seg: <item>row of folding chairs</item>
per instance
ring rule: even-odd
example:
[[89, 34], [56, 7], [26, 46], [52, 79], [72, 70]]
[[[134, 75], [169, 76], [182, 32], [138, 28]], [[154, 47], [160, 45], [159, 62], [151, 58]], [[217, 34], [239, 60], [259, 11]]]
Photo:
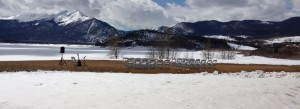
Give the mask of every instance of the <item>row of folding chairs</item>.
[[130, 68], [138, 68], [145, 69], [156, 68], [172, 66], [182, 67], [195, 68], [205, 68], [210, 67], [208, 68], [213, 68], [216, 66], [217, 60], [209, 60], [191, 59], [186, 59], [182, 58], [174, 59], [166, 59], [164, 60], [160, 59], [142, 58], [123, 58], [125, 59], [124, 62], [125, 65]]
[[170, 60], [160, 60], [156, 59], [144, 58], [123, 58], [125, 59], [124, 62], [125, 65], [130, 68], [138, 68], [145, 69], [156, 68], [165, 67], [170, 65]]
[[176, 59], [172, 59], [171, 62], [174, 66], [183, 67], [188, 67], [192, 68], [194, 67], [199, 68], [197, 67], [204, 68], [212, 68], [216, 67], [217, 61], [218, 60], [209, 60], [193, 59], [189, 59], [180, 58]]

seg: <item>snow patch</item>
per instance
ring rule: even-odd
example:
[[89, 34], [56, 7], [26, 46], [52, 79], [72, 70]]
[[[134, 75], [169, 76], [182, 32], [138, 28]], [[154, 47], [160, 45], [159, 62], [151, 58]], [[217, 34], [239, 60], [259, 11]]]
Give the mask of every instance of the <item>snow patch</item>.
[[251, 36], [239, 35], [241, 36], [236, 36], [236, 37], [245, 39]]
[[94, 25], [94, 22], [96, 21], [93, 20], [87, 32], [87, 36], [89, 34], [90, 30]]
[[258, 49], [250, 46], [240, 45], [232, 43], [227, 43], [229, 46], [237, 50], [255, 50]]
[[54, 19], [57, 24], [61, 26], [65, 26], [69, 24], [77, 22], [81, 22], [92, 19], [92, 18], [89, 17], [85, 15], [79, 11], [77, 10], [73, 10], [75, 11], [64, 11], [57, 14], [30, 14], [32, 13], [27, 14], [23, 14], [9, 17], [3, 18], [0, 19], [13, 20], [17, 20], [21, 22], [27, 22], [39, 20], [49, 20]]
[[8, 17], [4, 18], [0, 18], [2, 19], [9, 20], [18, 20], [20, 22], [26, 22], [38, 20], [42, 20], [44, 19], [49, 20], [53, 18], [53, 15], [43, 14], [38, 14], [26, 13], [28, 14], [24, 14], [13, 16]]
[[14, 16], [5, 17], [1, 16], [0, 15], [0, 19], [3, 20], [13, 20], [14, 18]]
[[300, 36], [289, 36], [291, 37], [287, 37], [275, 38], [267, 40], [265, 40], [267, 44], [281, 43], [288, 42], [300, 42]]
[[262, 24], [267, 24], [268, 25], [273, 23], [266, 21], [265, 21], [261, 21]]
[[65, 26], [72, 23], [77, 22], [81, 22], [92, 19], [89, 17], [88, 17], [80, 12], [76, 10], [74, 11], [64, 11], [56, 15], [55, 19], [54, 19], [56, 23], [57, 23], [61, 26]]
[[214, 35], [210, 36], [202, 36], [206, 38], [220, 39], [228, 41], [236, 41], [236, 40], [228, 36], [217, 35]]
[[[175, 25], [174, 24], [173, 28], [177, 28], [172, 30], [181, 29], [179, 30], [185, 33], [183, 34], [188, 34], [193, 33], [193, 30], [190, 28], [186, 27], [184, 23], [179, 23]], [[174, 30], [173, 32], [175, 32]]]
[[288, 73], [283, 71], [281, 72], [265, 72], [261, 70], [259, 70], [250, 72], [243, 71], [239, 73], [230, 73], [226, 75], [231, 76], [233, 76], [245, 78], [294, 78], [299, 79], [300, 77], [300, 72], [296, 73]]

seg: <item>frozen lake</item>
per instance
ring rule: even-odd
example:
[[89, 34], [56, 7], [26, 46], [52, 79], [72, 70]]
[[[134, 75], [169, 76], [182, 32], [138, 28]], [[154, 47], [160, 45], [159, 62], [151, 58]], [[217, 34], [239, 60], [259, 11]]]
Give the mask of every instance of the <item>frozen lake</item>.
[[[59, 52], [61, 46], [64, 46], [66, 50], [64, 56], [66, 60], [70, 60], [72, 56], [77, 58], [77, 53], [79, 53], [81, 58], [82, 57], [87, 56], [86, 60], [106, 60], [113, 59], [108, 55], [109, 53], [109, 49], [107, 48], [97, 46], [89, 45], [61, 45], [33, 44], [11, 44], [4, 43], [0, 44], [0, 61], [9, 61], [30, 60], [56, 60], [60, 59], [61, 55]], [[120, 53], [120, 59], [122, 59], [122, 57], [141, 58], [147, 58], [149, 53], [149, 48], [145, 47], [136, 47], [132, 48], [128, 47], [130, 48], [122, 48], [121, 52]], [[178, 53], [179, 57], [197, 58], [201, 58], [200, 56], [200, 52], [195, 51], [181, 50]]]
[[[98, 47], [90, 45], [63, 45], [29, 44], [16, 44], [0, 43], [0, 61], [18, 61], [41, 60], [60, 60], [61, 55], [59, 52], [61, 46], [64, 46], [66, 48], [66, 52], [64, 55], [65, 60], [70, 60], [72, 56], [77, 58], [77, 53], [79, 53], [82, 59], [85, 55], [87, 60], [110, 60], [109, 52], [108, 48]], [[218, 58], [219, 53], [215, 53], [215, 59], [217, 59], [219, 63], [225, 63], [248, 64], [260, 64], [283, 65], [300, 65], [300, 60], [295, 60], [279, 59], [269, 58], [258, 56], [245, 56], [241, 54], [237, 54], [235, 60], [223, 60]], [[121, 51], [120, 60], [122, 57], [143, 58], [149, 57], [149, 48], [145, 47], [135, 47], [133, 48], [123, 48]], [[177, 54], [177, 58], [186, 58], [203, 59], [201, 55], [201, 51], [197, 51], [179, 50]]]
[[[111, 58], [108, 54], [110, 49], [106, 48], [89, 45], [55, 45], [27, 44], [2, 44], [4, 43], [0, 44], [0, 60], [3, 61], [9, 61], [30, 60], [56, 60], [60, 59], [61, 54], [59, 52], [61, 46], [64, 46], [66, 50], [65, 51], [64, 57], [67, 61], [68, 60], [72, 59], [69, 57], [76, 57], [77, 59], [77, 53], [79, 53], [81, 58], [85, 56], [87, 56], [88, 61], [89, 60], [106, 60]], [[131, 49], [126, 48], [122, 50], [121, 55], [123, 57], [145, 57], [147, 53], [147, 48], [139, 47], [135, 47], [137, 48]]]

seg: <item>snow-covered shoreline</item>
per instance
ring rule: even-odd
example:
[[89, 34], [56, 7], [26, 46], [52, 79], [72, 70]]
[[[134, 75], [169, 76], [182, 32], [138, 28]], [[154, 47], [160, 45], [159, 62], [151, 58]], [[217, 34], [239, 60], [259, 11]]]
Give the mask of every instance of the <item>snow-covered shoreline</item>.
[[[260, 109], [295, 109], [299, 108], [300, 100], [300, 84], [299, 73], [279, 72], [275, 74], [279, 77], [273, 76], [261, 76], [261, 71], [249, 72], [242, 72], [238, 75], [234, 74], [217, 74], [217, 72], [210, 74], [205, 73], [187, 74], [136, 74], [114, 73], [77, 72], [59, 71], [40, 71], [36, 72], [16, 72], [18, 73], [7, 72], [0, 73], [0, 109], [73, 109], [77, 108], [84, 109], [148, 109], [210, 109], [223, 108], [234, 109], [232, 108], [247, 109], [251, 108]], [[281, 73], [285, 73], [285, 77]], [[274, 72], [269, 74], [273, 75]]]
[[[235, 72], [221, 73], [220, 73], [217, 71], [215, 71], [211, 73], [205, 72], [195, 73], [183, 74], [179, 74], [180, 75], [197, 75], [205, 77], [206, 76], [214, 76], [225, 77], [229, 77], [248, 78], [291, 78], [300, 79], [300, 72], [287, 72], [283, 71], [279, 72], [266, 72], [261, 70], [257, 70], [255, 71], [246, 72], [248, 71]], [[40, 70], [36, 71], [23, 71], [11, 72], [3, 71], [5, 72], [0, 72], [0, 75], [3, 74], [19, 73], [22, 74], [38, 74], [57, 73], [88, 73], [107, 74], [119, 74], [124, 75], [122, 74], [143, 75], [177, 75], [177, 74], [169, 73], [148, 74], [138, 73], [127, 73], [117, 72], [119, 73], [113, 72], [85, 72], [61, 71], [53, 71]]]

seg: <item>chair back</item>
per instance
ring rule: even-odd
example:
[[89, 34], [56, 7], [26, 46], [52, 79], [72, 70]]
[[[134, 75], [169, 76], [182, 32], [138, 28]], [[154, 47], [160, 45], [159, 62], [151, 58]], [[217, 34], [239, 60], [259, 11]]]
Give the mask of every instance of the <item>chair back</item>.
[[75, 57], [71, 57], [72, 61], [75, 62], [76, 61]]

